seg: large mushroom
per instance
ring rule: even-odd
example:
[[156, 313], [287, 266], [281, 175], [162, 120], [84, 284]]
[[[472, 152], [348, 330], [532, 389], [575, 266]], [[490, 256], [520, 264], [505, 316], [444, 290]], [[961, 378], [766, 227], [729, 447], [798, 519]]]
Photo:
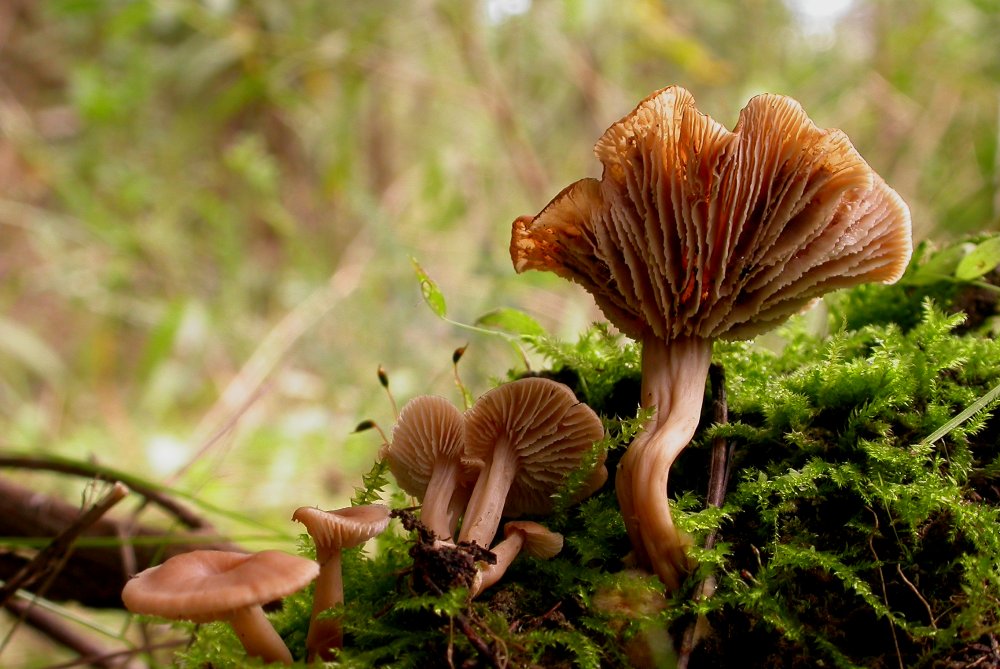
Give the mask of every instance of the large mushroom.
[[122, 600], [129, 611], [176, 620], [187, 620], [199, 623], [222, 621], [229, 622], [249, 655], [262, 658], [266, 662], [293, 663], [291, 654], [264, 614], [262, 605], [290, 594], [304, 587], [317, 576], [320, 567], [311, 560], [277, 551], [265, 551], [254, 554], [206, 550], [196, 550], [172, 557], [161, 564], [144, 570], [128, 581], [122, 592]]
[[[544, 378], [530, 377], [501, 385], [484, 394], [466, 414], [467, 455], [484, 462], [464, 515], [459, 539], [489, 548], [503, 515], [513, 516], [529, 513], [538, 514], [551, 512], [554, 494], [569, 474], [581, 466], [595, 443], [604, 436], [603, 426], [598, 416], [585, 404], [581, 403], [567, 386]], [[603, 459], [598, 465], [598, 473], [588, 478], [589, 487], [598, 487], [604, 480], [599, 471], [604, 468]]]
[[461, 511], [467, 501], [475, 475], [475, 469], [464, 459], [465, 447], [465, 424], [463, 414], [446, 399], [435, 396], [420, 396], [411, 400], [404, 406], [392, 431], [391, 443], [386, 445], [381, 452], [400, 487], [408, 493], [422, 500], [421, 521], [440, 539], [452, 538]]
[[868, 281], [893, 282], [901, 276], [912, 251], [910, 216], [906, 205], [863, 160], [842, 131], [815, 127], [796, 101], [779, 95], [759, 95], [746, 104], [732, 133], [696, 109], [692, 95], [678, 86], [653, 93], [603, 134], [594, 149], [604, 168], [602, 179], [578, 180], [558, 194], [538, 215], [514, 220], [510, 250], [515, 270], [550, 270], [587, 288], [608, 319], [626, 335], [642, 343], [642, 407], [655, 407], [656, 414], [626, 452], [616, 477], [616, 490], [637, 561], [654, 570], [668, 588], [675, 588], [688, 566], [680, 537], [673, 524], [666, 498], [668, 471], [697, 428], [714, 338], [747, 339], [780, 323], [828, 291]]
[[336, 617], [320, 617], [322, 613], [344, 602], [343, 581], [341, 559], [342, 551], [361, 545], [384, 530], [390, 519], [388, 507], [378, 504], [371, 504], [326, 511], [313, 507], [301, 507], [294, 512], [292, 519], [303, 524], [314, 541], [319, 565], [319, 573], [315, 588], [312, 615], [306, 641], [310, 661], [316, 659], [329, 660], [333, 658], [332, 649], [342, 647], [342, 628], [340, 619]]

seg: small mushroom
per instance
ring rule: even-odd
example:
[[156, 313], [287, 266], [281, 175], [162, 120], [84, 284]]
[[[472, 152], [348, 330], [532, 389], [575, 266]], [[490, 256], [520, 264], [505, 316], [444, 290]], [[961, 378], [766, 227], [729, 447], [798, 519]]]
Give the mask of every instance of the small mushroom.
[[[543, 378], [525, 378], [496, 387], [484, 394], [466, 414], [467, 456], [484, 462], [463, 518], [459, 539], [487, 547], [492, 543], [502, 514], [545, 513], [551, 511], [553, 494], [571, 472], [578, 468], [595, 443], [604, 436], [603, 426], [598, 416], [586, 404], [580, 403], [568, 386]], [[592, 476], [590, 484], [600, 479]]]
[[912, 251], [910, 213], [904, 202], [864, 161], [842, 131], [818, 129], [795, 100], [777, 95], [759, 95], [746, 104], [732, 133], [696, 109], [692, 95], [678, 86], [655, 92], [607, 130], [594, 148], [605, 169], [601, 179], [580, 179], [559, 193], [536, 217], [523, 216], [513, 222], [510, 252], [516, 271], [549, 270], [588, 289], [608, 319], [625, 334], [642, 343], [642, 407], [656, 407], [656, 413], [624, 455], [616, 477], [616, 491], [637, 561], [654, 570], [669, 589], [676, 588], [688, 567], [683, 542], [673, 524], [666, 498], [668, 471], [697, 428], [714, 338], [745, 339], [774, 327], [828, 291], [868, 281], [893, 282], [901, 276]]
[[561, 551], [563, 544], [563, 536], [546, 528], [538, 523], [530, 521], [510, 521], [504, 525], [505, 538], [490, 550], [496, 557], [496, 563], [487, 565], [478, 571], [471, 589], [473, 598], [500, 580], [516, 557], [521, 553], [541, 559], [550, 559]]
[[303, 524], [315, 543], [318, 563], [320, 567], [315, 589], [312, 616], [306, 641], [310, 662], [318, 657], [326, 661], [332, 659], [331, 649], [342, 647], [342, 629], [340, 619], [333, 617], [318, 617], [321, 613], [344, 602], [341, 556], [342, 550], [359, 546], [385, 529], [389, 521], [389, 510], [385, 505], [371, 504], [326, 511], [313, 507], [301, 507], [294, 512], [292, 519]]
[[462, 412], [444, 398], [433, 396], [420, 396], [411, 400], [404, 406], [392, 431], [391, 443], [382, 449], [381, 457], [386, 459], [397, 482], [404, 491], [422, 500], [421, 521], [440, 539], [452, 538], [461, 511], [468, 499], [476, 471], [463, 457], [465, 449], [465, 420]]
[[262, 605], [301, 589], [317, 576], [320, 568], [311, 560], [277, 551], [266, 551], [254, 554], [206, 550], [196, 550], [172, 557], [161, 564], [144, 570], [128, 581], [122, 592], [122, 599], [128, 611], [176, 620], [185, 620], [201, 623], [225, 620], [232, 626], [248, 655], [262, 658], [266, 662], [293, 663], [291, 654], [264, 614]]

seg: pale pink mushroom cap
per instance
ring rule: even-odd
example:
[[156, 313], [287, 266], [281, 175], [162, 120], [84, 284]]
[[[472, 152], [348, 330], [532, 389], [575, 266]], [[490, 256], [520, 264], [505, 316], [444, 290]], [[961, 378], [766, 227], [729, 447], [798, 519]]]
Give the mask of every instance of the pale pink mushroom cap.
[[161, 564], [145, 570], [127, 582], [122, 592], [122, 600], [131, 612], [202, 623], [228, 618], [234, 611], [250, 606], [265, 604], [300, 590], [317, 576], [320, 567], [311, 560], [277, 551], [267, 551], [251, 554], [222, 551], [197, 550], [175, 556]]
[[[482, 396], [466, 414], [467, 455], [484, 461], [483, 471], [478, 479], [463, 521], [460, 538], [488, 546], [496, 532], [501, 515], [544, 514], [552, 511], [554, 495], [570, 473], [579, 468], [597, 441], [604, 437], [604, 429], [599, 417], [585, 404], [581, 403], [567, 386], [544, 378], [525, 378], [496, 387]], [[587, 482], [598, 487], [602, 477], [595, 475]], [[604, 467], [602, 458], [597, 470]]]
[[387, 462], [400, 488], [424, 502], [421, 519], [440, 538], [451, 536], [454, 517], [458, 515], [453, 508], [453, 498], [464, 506], [479, 468], [465, 458], [465, 417], [449, 400], [435, 396], [420, 396], [411, 400], [404, 406], [392, 431], [391, 443], [384, 447], [380, 454]]
[[261, 605], [300, 590], [319, 575], [320, 567], [312, 560], [276, 551], [265, 551], [254, 554], [206, 550], [197, 550], [172, 557], [160, 565], [145, 570], [127, 582], [122, 592], [122, 600], [131, 612], [202, 623], [224, 620], [230, 624], [249, 655], [259, 657], [268, 662], [291, 664], [293, 659], [288, 649], [265, 616]]
[[315, 507], [301, 507], [294, 512], [292, 519], [303, 524], [314, 541], [318, 551], [337, 549], [349, 549], [362, 544], [383, 531], [387, 526], [390, 519], [388, 507], [380, 504], [370, 504], [325, 511]]

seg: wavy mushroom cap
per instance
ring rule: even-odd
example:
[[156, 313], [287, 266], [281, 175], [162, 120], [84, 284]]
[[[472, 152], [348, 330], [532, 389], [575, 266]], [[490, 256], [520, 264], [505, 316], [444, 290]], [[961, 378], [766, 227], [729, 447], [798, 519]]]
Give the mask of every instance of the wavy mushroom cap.
[[319, 549], [348, 549], [358, 546], [385, 530], [390, 519], [388, 507], [380, 504], [369, 504], [326, 511], [313, 507], [300, 507], [294, 513], [291, 519], [303, 524]]
[[196, 550], [172, 557], [161, 564], [144, 570], [128, 581], [122, 592], [122, 600], [130, 612], [178, 620], [187, 620], [200, 623], [226, 619], [239, 609], [262, 604], [281, 598], [299, 590], [316, 578], [320, 566], [312, 560], [272, 550], [251, 554], [224, 551]]
[[[381, 456], [386, 459], [397, 482], [404, 491], [420, 499], [424, 497], [436, 463], [443, 460], [461, 460], [465, 447], [465, 433], [464, 416], [452, 403], [442, 397], [432, 396], [420, 396], [409, 401], [403, 408], [393, 429], [390, 444], [383, 448]], [[474, 467], [462, 465], [463, 480], [474, 479]]]
[[610, 127], [595, 146], [595, 154], [605, 167], [601, 180], [583, 179], [562, 190], [536, 217], [519, 217], [513, 224], [510, 252], [516, 271], [550, 270], [587, 288], [610, 321], [629, 336], [640, 341], [649, 331], [663, 341], [682, 336], [745, 338], [774, 327], [828, 291], [868, 281], [895, 282], [903, 273], [912, 251], [910, 213], [905, 203], [864, 161], [841, 130], [817, 128], [794, 99], [771, 94], [757, 96], [746, 105], [733, 132], [697, 110], [692, 96], [682, 87], [668, 87], [643, 100], [634, 111]]
[[[590, 407], [580, 402], [566, 385], [543, 378], [525, 378], [496, 387], [484, 394], [466, 414], [467, 456], [488, 461], [497, 442], [502, 439], [507, 441], [517, 452], [518, 472], [509, 490], [504, 507], [504, 516], [551, 513], [553, 505], [553, 495], [569, 474], [580, 467], [596, 442], [604, 438], [604, 429], [600, 419]], [[606, 469], [603, 478], [599, 473], [604, 461], [602, 453], [597, 472], [589, 477], [586, 486], [593, 493], [593, 485], [606, 479]]]
[[550, 559], [558, 554], [563, 548], [563, 535], [549, 530], [540, 524], [529, 521], [509, 521], [504, 527], [505, 538], [517, 533], [522, 535], [524, 543], [521, 549], [521, 553], [540, 559]]

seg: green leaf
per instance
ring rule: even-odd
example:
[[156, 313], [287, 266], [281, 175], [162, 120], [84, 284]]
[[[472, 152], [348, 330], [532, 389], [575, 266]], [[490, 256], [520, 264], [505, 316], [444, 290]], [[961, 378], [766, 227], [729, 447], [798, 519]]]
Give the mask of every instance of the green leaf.
[[545, 330], [536, 320], [527, 314], [516, 309], [503, 307], [492, 310], [481, 316], [476, 321], [474, 325], [494, 328], [523, 336], [546, 336]]
[[420, 265], [415, 258], [411, 258], [414, 268], [416, 274], [420, 283], [421, 291], [425, 302], [438, 317], [445, 318], [447, 313], [447, 308], [445, 298], [434, 281], [429, 276]]
[[970, 251], [969, 244], [962, 243], [950, 246], [935, 253], [925, 262], [906, 274], [899, 282], [904, 285], [924, 286], [951, 280], [955, 275], [957, 267], [962, 260]]
[[955, 270], [955, 277], [961, 280], [974, 280], [988, 273], [1000, 264], [1000, 237], [994, 237], [984, 241], [978, 245], [959, 262]]

